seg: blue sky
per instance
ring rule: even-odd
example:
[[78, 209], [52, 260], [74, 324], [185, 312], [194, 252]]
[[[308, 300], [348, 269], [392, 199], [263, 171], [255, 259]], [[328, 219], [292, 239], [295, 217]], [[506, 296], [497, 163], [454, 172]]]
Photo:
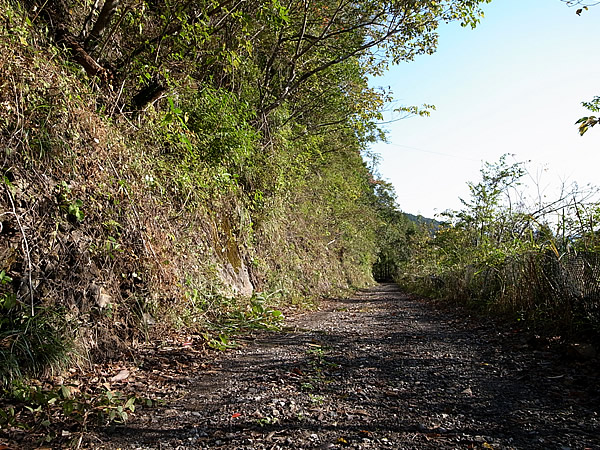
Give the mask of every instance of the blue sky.
[[393, 182], [401, 210], [430, 217], [447, 209], [460, 209], [459, 197], [468, 198], [467, 181], [478, 181], [482, 161], [495, 162], [504, 153], [516, 154], [513, 161], [531, 161], [529, 168], [543, 191], [551, 197], [556, 187], [565, 182], [600, 184], [600, 126], [590, 130], [584, 137], [580, 137], [574, 122], [588, 112], [580, 104], [600, 94], [600, 6], [590, 8], [580, 16], [559, 0], [494, 0], [484, 7], [485, 17], [475, 30], [462, 28], [457, 24], [444, 25], [440, 30], [440, 41], [436, 55], [418, 57], [416, 61], [392, 67], [385, 76], [372, 80], [372, 86], [390, 86], [399, 105], [435, 104], [436, 109], [429, 118], [414, 117], [383, 126], [388, 132], [388, 144], [378, 143], [371, 148], [381, 156], [379, 171], [384, 179]]

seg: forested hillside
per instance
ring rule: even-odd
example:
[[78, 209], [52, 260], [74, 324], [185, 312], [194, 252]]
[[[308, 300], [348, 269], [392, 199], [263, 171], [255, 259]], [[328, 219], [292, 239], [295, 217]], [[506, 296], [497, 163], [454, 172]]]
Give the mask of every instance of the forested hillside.
[[392, 64], [435, 51], [438, 24], [455, 20], [474, 27], [480, 17], [479, 0], [413, 1], [237, 1], [233, 0], [165, 1], [0, 1], [0, 114], [2, 155], [0, 253], [0, 379], [5, 386], [17, 378], [79, 362], [88, 364], [121, 355], [139, 343], [181, 329], [200, 334], [213, 346], [226, 345], [227, 333], [249, 326], [274, 326], [281, 318], [281, 309], [347, 288], [371, 284], [373, 265], [388, 245], [413, 231], [398, 214], [390, 186], [377, 180], [363, 156], [368, 144], [382, 135], [376, 124], [389, 93], [370, 88], [366, 78]]

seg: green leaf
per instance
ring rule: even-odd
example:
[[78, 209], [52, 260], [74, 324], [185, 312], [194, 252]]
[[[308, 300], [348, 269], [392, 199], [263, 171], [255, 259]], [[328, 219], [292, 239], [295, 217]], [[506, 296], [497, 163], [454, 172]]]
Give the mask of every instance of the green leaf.
[[71, 390], [68, 386], [62, 385], [61, 386], [61, 393], [63, 397], [63, 398], [67, 399], [71, 397], [72, 393], [71, 394]]
[[0, 273], [0, 284], [5, 284], [9, 283], [13, 281], [11, 277], [7, 275], [5, 270], [2, 270]]
[[125, 409], [129, 409], [131, 412], [135, 412], [135, 402], [136, 398], [134, 397], [130, 397], [124, 406]]

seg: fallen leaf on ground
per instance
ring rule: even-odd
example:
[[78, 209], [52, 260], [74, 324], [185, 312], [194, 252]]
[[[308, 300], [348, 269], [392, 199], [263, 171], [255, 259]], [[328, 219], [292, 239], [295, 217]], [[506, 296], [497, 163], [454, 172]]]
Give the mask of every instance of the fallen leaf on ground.
[[129, 370], [125, 369], [123, 369], [116, 375], [111, 378], [110, 381], [115, 382], [124, 380], [128, 378], [130, 374]]

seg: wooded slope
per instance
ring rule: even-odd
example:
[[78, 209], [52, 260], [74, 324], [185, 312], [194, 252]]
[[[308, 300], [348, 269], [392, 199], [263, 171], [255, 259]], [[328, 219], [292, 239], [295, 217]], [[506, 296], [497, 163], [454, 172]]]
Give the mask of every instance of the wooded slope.
[[72, 352], [91, 361], [115, 355], [139, 341], [183, 326], [206, 332], [229, 324], [272, 323], [281, 319], [277, 307], [372, 282], [371, 270], [380, 248], [376, 235], [395, 208], [389, 185], [377, 181], [363, 157], [369, 143], [381, 136], [375, 124], [388, 94], [369, 88], [367, 77], [390, 64], [435, 51], [437, 23], [456, 19], [473, 26], [479, 18], [478, 1], [256, 1], [88, 1], [18, 2], [0, 1], [0, 140], [2, 148], [0, 283], [2, 381], [68, 362]]

